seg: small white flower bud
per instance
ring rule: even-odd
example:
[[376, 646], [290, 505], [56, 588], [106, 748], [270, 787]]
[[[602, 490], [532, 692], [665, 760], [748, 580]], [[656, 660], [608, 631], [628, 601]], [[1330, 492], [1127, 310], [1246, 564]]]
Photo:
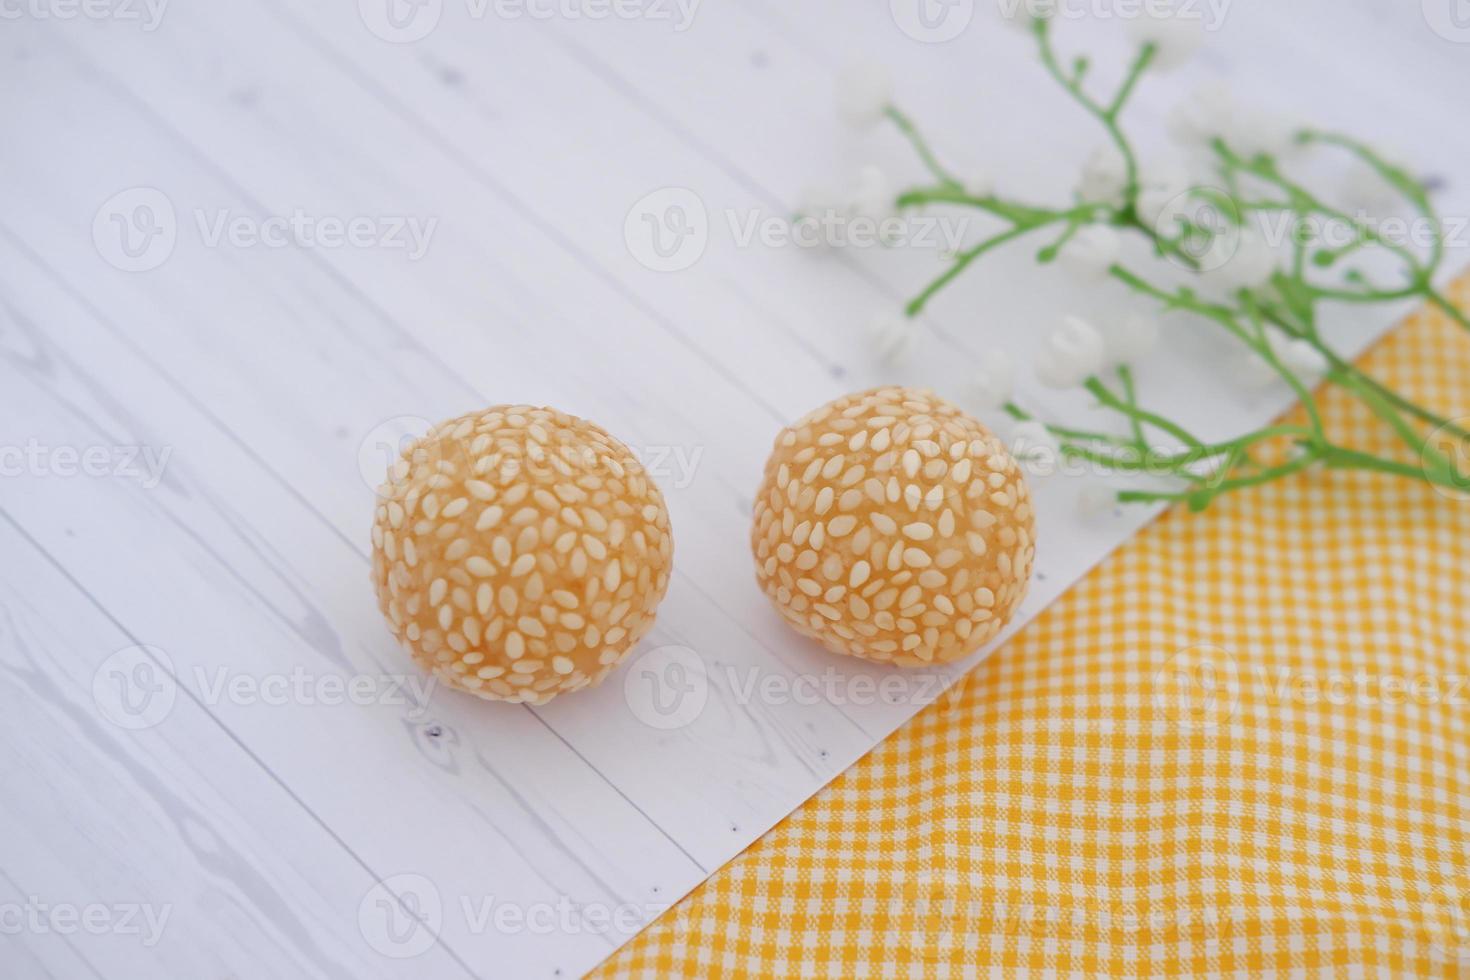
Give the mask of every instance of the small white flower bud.
[[1112, 228], [1105, 225], [1088, 225], [1078, 230], [1062, 248], [1059, 258], [1068, 268], [1089, 278], [1100, 279], [1107, 276], [1110, 268], [1118, 258], [1122, 243], [1120, 235]]
[[1034, 366], [1035, 374], [1041, 382], [1049, 387], [1064, 388], [1076, 386], [1098, 371], [1103, 363], [1105, 349], [1103, 340], [1096, 328], [1080, 317], [1066, 315], [1059, 326], [1048, 336], [1042, 350], [1038, 353]]
[[971, 391], [978, 406], [983, 409], [997, 409], [1012, 398], [1014, 384], [1014, 366], [1011, 357], [1004, 351], [996, 349], [981, 354], [971, 385]]
[[891, 74], [885, 66], [872, 62], [862, 62], [848, 65], [839, 72], [837, 79], [836, 105], [839, 116], [846, 123], [857, 128], [867, 128], [877, 123], [883, 116], [885, 109], [892, 103], [893, 85]]

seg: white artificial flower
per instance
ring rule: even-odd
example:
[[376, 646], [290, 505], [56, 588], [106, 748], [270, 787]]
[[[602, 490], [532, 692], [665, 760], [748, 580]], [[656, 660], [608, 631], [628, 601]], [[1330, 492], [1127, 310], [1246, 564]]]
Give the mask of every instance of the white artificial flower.
[[848, 65], [837, 74], [837, 110], [841, 119], [849, 125], [859, 128], [865, 128], [875, 124], [882, 118], [886, 109], [892, 103], [893, 89], [892, 77], [886, 66], [873, 62], [861, 62]]
[[891, 314], [884, 314], [875, 318], [870, 325], [868, 334], [871, 345], [880, 362], [892, 366], [896, 366], [906, 361], [917, 341], [915, 324], [906, 318]]
[[1013, 457], [1028, 473], [1037, 476], [1047, 475], [1055, 471], [1060, 450], [1056, 440], [1042, 422], [1032, 420], [1017, 422], [1012, 428], [1010, 450]]
[[1156, 318], [1134, 312], [1126, 315], [1110, 325], [1105, 339], [1108, 359], [1115, 363], [1132, 363], [1146, 356], [1156, 346], [1159, 335], [1159, 324]]
[[1257, 232], [1247, 226], [1236, 233], [1217, 234], [1199, 258], [1200, 270], [1207, 283], [1224, 295], [1231, 296], [1243, 289], [1255, 289], [1270, 279], [1276, 268], [1276, 255], [1270, 244]]
[[1089, 156], [1083, 166], [1077, 189], [1078, 196], [1085, 202], [1105, 204], [1114, 207], [1121, 206], [1127, 183], [1126, 167], [1121, 153], [1112, 145], [1098, 146]]
[[[1305, 384], [1314, 385], [1327, 371], [1328, 365], [1324, 356], [1306, 340], [1291, 337], [1273, 326], [1266, 331], [1266, 340], [1273, 357]], [[1236, 365], [1236, 378], [1249, 387], [1260, 388], [1282, 380], [1273, 366], [1262, 356], [1250, 351]]]
[[1277, 355], [1279, 360], [1301, 380], [1306, 383], [1314, 383], [1327, 373], [1329, 363], [1321, 352], [1304, 339], [1292, 338], [1286, 342]]
[[[1195, 461], [1185, 465], [1185, 470], [1198, 480], [1208, 480], [1219, 476], [1229, 458], [1227, 454], [1216, 454]], [[1175, 455], [1184, 450], [1176, 447], [1170, 451], [1169, 455]]]
[[1087, 520], [1112, 512], [1118, 502], [1116, 492], [1101, 482], [1089, 480], [1079, 488], [1077, 499], [1078, 512]]
[[1197, 153], [1208, 153], [1211, 142], [1220, 137], [1235, 154], [1248, 157], [1263, 153], [1278, 157], [1289, 154], [1296, 146], [1295, 137], [1296, 127], [1284, 117], [1260, 108], [1242, 105], [1224, 82], [1213, 82], [1201, 87], [1170, 112], [1165, 129], [1175, 142]]
[[1112, 228], [1105, 225], [1088, 225], [1079, 229], [1063, 247], [1059, 256], [1063, 264], [1074, 271], [1091, 278], [1099, 279], [1107, 276], [1120, 253], [1122, 241], [1120, 235]]
[[988, 171], [978, 170], [972, 170], [963, 181], [963, 188], [969, 194], [976, 197], [987, 197], [992, 195], [994, 191], [994, 183], [992, 175]]
[[834, 222], [841, 221], [846, 213], [846, 201], [844, 193], [838, 188], [829, 184], [815, 184], [803, 188], [798, 198], [795, 215], [792, 221], [793, 241], [801, 248], [819, 251], [832, 244], [829, 229]]
[[853, 214], [880, 221], [893, 214], [896, 195], [893, 185], [884, 171], [876, 165], [868, 165], [861, 168], [858, 172], [850, 199], [851, 210]]
[[1202, 27], [1199, 21], [1180, 17], [1180, 11], [1171, 6], [1166, 9], [1146, 8], [1141, 16], [1129, 22], [1129, 33], [1138, 46], [1153, 43], [1155, 50], [1150, 66], [1162, 71], [1171, 70], [1186, 62], [1200, 45], [1203, 39]]
[[992, 349], [981, 355], [972, 379], [971, 388], [976, 404], [983, 409], [996, 409], [1011, 399], [1014, 386], [1014, 365], [1011, 357], [1004, 350]]
[[1215, 137], [1226, 136], [1233, 127], [1238, 108], [1236, 101], [1228, 85], [1222, 81], [1214, 81], [1200, 86], [1170, 111], [1166, 119], [1166, 133], [1176, 143], [1190, 150], [1206, 148]]
[[1049, 334], [1035, 361], [1034, 368], [1037, 378], [1048, 387], [1063, 388], [1076, 386], [1101, 369], [1104, 360], [1105, 348], [1101, 334], [1088, 322], [1079, 317], [1070, 315], [1063, 318], [1061, 325]]
[[1187, 170], [1181, 165], [1172, 162], [1146, 169], [1140, 176], [1140, 185], [1136, 203], [1136, 209], [1142, 221], [1162, 234], [1166, 230], [1159, 226], [1179, 212], [1193, 186]]

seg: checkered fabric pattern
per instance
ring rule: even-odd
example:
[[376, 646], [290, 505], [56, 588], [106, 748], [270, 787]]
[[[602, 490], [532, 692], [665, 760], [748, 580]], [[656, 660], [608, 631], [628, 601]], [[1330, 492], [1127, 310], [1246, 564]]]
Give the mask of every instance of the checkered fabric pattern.
[[[594, 976], [899, 977], [1134, 976], [1470, 977], [1470, 609], [1470, 503], [1412, 481], [1374, 474], [1319, 471], [1221, 498], [1203, 513], [1172, 510], [1120, 550], [994, 656], [609, 959]], [[1401, 325], [1364, 360], [1363, 368], [1448, 417], [1470, 416], [1470, 335], [1433, 311]], [[1336, 441], [1389, 453], [1392, 437], [1365, 410], [1328, 389], [1319, 403]], [[1462, 307], [1470, 298], [1468, 278], [1455, 290]]]

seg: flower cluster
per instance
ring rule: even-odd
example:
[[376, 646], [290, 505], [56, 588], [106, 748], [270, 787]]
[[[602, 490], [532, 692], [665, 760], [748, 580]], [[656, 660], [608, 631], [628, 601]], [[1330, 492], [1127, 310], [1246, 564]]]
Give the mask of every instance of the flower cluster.
[[[1031, 368], [1044, 386], [1085, 389], [1117, 424], [1081, 428], [1041, 421], [1013, 401], [1015, 366], [1009, 354], [992, 350], [975, 368], [972, 396], [983, 409], [1003, 409], [1014, 421], [1012, 440], [1019, 459], [1059, 456], [1086, 461], [1110, 472], [1169, 476], [1176, 486], [1106, 491], [1093, 481], [1082, 490], [1084, 510], [1103, 512], [1111, 501], [1184, 500], [1198, 509], [1227, 491], [1273, 480], [1312, 466], [1387, 472], [1460, 491], [1470, 490], [1462, 460], [1470, 457], [1470, 432], [1378, 381], [1335, 351], [1321, 306], [1333, 301], [1367, 305], [1418, 297], [1470, 330], [1470, 320], [1434, 286], [1446, 253], [1442, 234], [1418, 250], [1378, 232], [1346, 211], [1352, 205], [1407, 206], [1429, 227], [1442, 228], [1424, 183], [1362, 142], [1344, 135], [1301, 127], [1277, 114], [1240, 104], [1223, 85], [1205, 86], [1172, 113], [1166, 126], [1177, 158], [1159, 163], [1142, 161], [1120, 118], [1145, 74], [1176, 67], [1198, 46], [1198, 26], [1177, 18], [1143, 18], [1132, 23], [1136, 52], [1116, 89], [1103, 98], [1088, 91], [1086, 57], [1064, 64], [1055, 47], [1047, 0], [1014, 5], [1016, 25], [1030, 32], [1046, 72], [1102, 129], [1108, 140], [1083, 162], [1070, 205], [1044, 206], [1003, 195], [988, 176], [961, 178], [944, 165], [911, 118], [894, 103], [890, 75], [872, 65], [849, 68], [839, 80], [839, 107], [843, 118], [861, 127], [889, 120], [913, 147], [930, 180], [897, 193], [875, 168], [862, 172], [863, 206], [889, 213], [931, 207], [970, 209], [1000, 221], [1002, 230], [951, 255], [948, 266], [907, 304], [904, 316], [881, 316], [871, 331], [876, 353], [891, 361], [913, 345], [913, 320], [937, 294], [982, 256], [1027, 236], [1049, 232], [1055, 237], [1036, 254], [1088, 282], [1120, 282], [1156, 312], [1137, 309], [1107, 323], [1067, 315], [1046, 334]], [[1130, 367], [1151, 353], [1160, 334], [1158, 312], [1186, 312], [1240, 343], [1235, 375], [1244, 385], [1285, 384], [1305, 407], [1305, 425], [1271, 425], [1212, 444], [1140, 403]], [[1310, 389], [1324, 381], [1360, 400], [1397, 435], [1415, 463], [1334, 444], [1320, 423]], [[1288, 173], [1288, 167], [1315, 149], [1346, 153], [1352, 165], [1346, 187], [1338, 194], [1321, 194]], [[1299, 233], [1282, 242], [1262, 232], [1271, 217], [1295, 228], [1333, 224], [1344, 237], [1330, 244]], [[1126, 261], [1129, 239], [1142, 240], [1156, 263], [1167, 263], [1168, 278], [1150, 278]], [[1391, 281], [1378, 282], [1364, 270], [1385, 255], [1392, 263]], [[1458, 442], [1448, 454], [1424, 439], [1430, 428]]]

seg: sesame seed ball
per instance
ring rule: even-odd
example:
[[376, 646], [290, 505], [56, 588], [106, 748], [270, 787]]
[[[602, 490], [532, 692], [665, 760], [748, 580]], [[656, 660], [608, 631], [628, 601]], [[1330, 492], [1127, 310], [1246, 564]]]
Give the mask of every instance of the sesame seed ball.
[[653, 626], [655, 608], [666, 592], [673, 553], [669, 517], [661, 494], [629, 448], [594, 424], [548, 407], [497, 406], [444, 422], [406, 448], [380, 488], [373, 530], [373, 578], [380, 606], [392, 631], [418, 662], [446, 684], [488, 699], [541, 704], [558, 694], [597, 684]]
[[835, 652], [902, 666], [947, 662], [967, 656], [996, 635], [1025, 594], [1034, 555], [1033, 510], [1021, 471], [1000, 441], [979, 422], [927, 390], [885, 387], [841, 397], [779, 432], [755, 505], [751, 540], [760, 584], [779, 612], [797, 630]]

